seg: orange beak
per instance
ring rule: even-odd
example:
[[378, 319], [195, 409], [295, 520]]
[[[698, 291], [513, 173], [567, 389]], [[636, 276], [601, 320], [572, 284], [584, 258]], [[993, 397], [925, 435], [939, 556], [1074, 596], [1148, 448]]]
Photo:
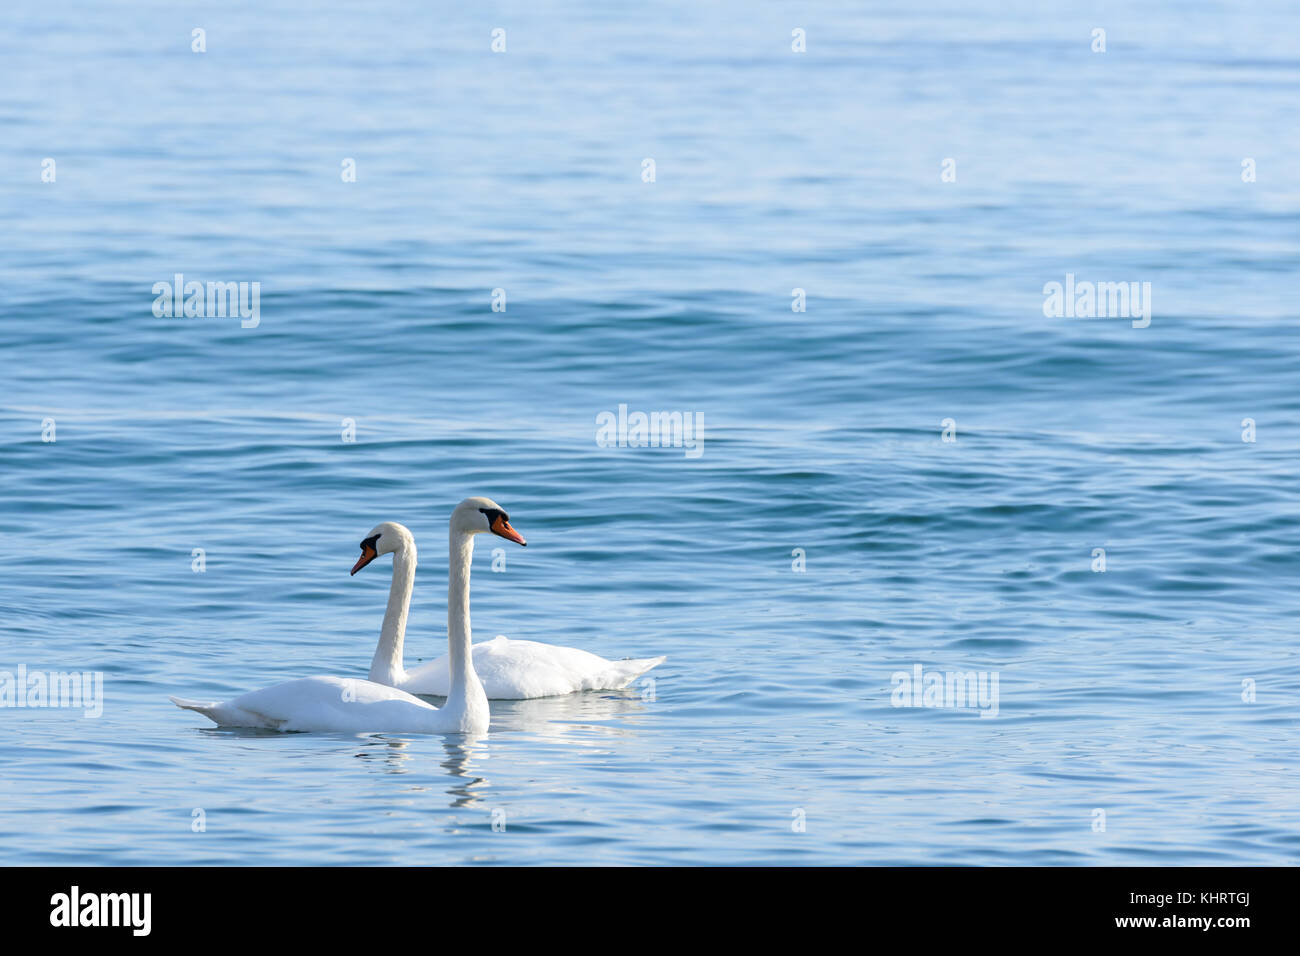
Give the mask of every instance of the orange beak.
[[361, 546], [362, 550], [361, 556], [354, 565], [350, 573], [351, 575], [355, 575], [358, 571], [376, 558], [377, 554], [372, 545], [368, 542], [363, 542]]
[[509, 523], [505, 518], [498, 514], [490, 526], [492, 533], [526, 547], [526, 541]]

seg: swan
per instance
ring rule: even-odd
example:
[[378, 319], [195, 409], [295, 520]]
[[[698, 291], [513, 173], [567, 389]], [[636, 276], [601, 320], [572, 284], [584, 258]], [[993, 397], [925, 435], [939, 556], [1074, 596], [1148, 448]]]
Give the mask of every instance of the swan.
[[[500, 636], [472, 645], [473, 668], [490, 700], [523, 699], [565, 695], [579, 691], [622, 689], [642, 674], [664, 661], [665, 657], [612, 661], [580, 649]], [[388, 521], [374, 529], [381, 534], [377, 543], [373, 537], [361, 543], [363, 554], [353, 573], [374, 559], [378, 544], [394, 553], [392, 582], [378, 645], [369, 671], [369, 680], [414, 694], [447, 697], [453, 682], [453, 656], [443, 656], [410, 671], [405, 670], [403, 650], [408, 609], [413, 586], [416, 556], [415, 542], [407, 527]], [[526, 541], [511, 527], [507, 513], [483, 498], [490, 531], [526, 547]], [[468, 579], [469, 554], [458, 557], [453, 549], [451, 570], [453, 583], [459, 573]]]
[[[473, 644], [472, 651], [475, 668], [490, 700], [518, 700], [559, 696], [580, 692], [624, 689], [638, 677], [664, 661], [664, 656], [641, 659], [610, 660], [584, 650], [528, 640], [509, 639], [499, 635], [491, 640]], [[448, 693], [450, 682], [449, 658], [443, 656], [405, 673], [405, 679], [394, 685], [415, 694], [443, 696]]]
[[[448, 638], [450, 679], [446, 703], [439, 709], [403, 690], [373, 681], [328, 677], [302, 678], [254, 691], [222, 703], [205, 703], [171, 697], [176, 706], [203, 714], [220, 726], [261, 728], [289, 732], [483, 733], [488, 730], [490, 718], [486, 693], [473, 668], [469, 611], [470, 568], [475, 535], [491, 531], [523, 544], [524, 540], [504, 519], [505, 512], [488, 498], [467, 497], [453, 510], [449, 524], [450, 571], [448, 597]], [[394, 582], [385, 619], [400, 619], [403, 628], [415, 571], [416, 556], [413, 539], [403, 526], [387, 522], [374, 528], [362, 543], [362, 555], [352, 570], [353, 574], [383, 553], [394, 552]]]

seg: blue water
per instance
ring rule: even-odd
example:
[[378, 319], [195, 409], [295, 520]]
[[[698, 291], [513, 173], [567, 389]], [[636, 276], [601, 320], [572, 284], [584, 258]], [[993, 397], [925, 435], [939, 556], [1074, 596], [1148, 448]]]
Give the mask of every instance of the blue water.
[[[1300, 256], [1300, 13], [1293, 4], [873, 4], [536, 4], [98, 3], [79, 0], [7, 8], [0, 44], [0, 341], [7, 387], [0, 401], [0, 670], [102, 671], [103, 716], [67, 709], [0, 708], [0, 859], [7, 863], [173, 864], [600, 863], [1274, 864], [1299, 862], [1296, 452], [1300, 447], [1296, 272]], [[219, 699], [308, 673], [365, 676], [383, 612], [388, 562], [349, 578], [359, 539], [381, 519], [405, 522], [422, 545], [407, 660], [444, 651], [446, 515], [466, 494], [494, 496], [528, 540], [496, 574], [481, 542], [473, 582], [474, 632], [569, 644], [610, 657], [668, 655], [649, 685], [549, 700], [495, 703], [487, 738], [262, 734], [215, 730], [166, 695]], [[1152, 321], [1044, 317], [1044, 284], [1081, 280], [1151, 282]], [[155, 317], [153, 285], [174, 277], [260, 283], [260, 325], [225, 317]], [[703, 449], [599, 447], [595, 416], [618, 408], [702, 414]], [[917, 667], [998, 675], [997, 716], [969, 707], [894, 707], [894, 675]]]

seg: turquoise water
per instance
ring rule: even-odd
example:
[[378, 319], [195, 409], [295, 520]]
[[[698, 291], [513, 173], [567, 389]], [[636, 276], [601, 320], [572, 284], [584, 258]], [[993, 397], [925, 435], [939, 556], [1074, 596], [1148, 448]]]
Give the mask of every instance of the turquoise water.
[[[1250, 864], [1300, 861], [1297, 779], [1297, 306], [1300, 14], [1288, 3], [1181, 5], [877, 5], [859, 12], [806, 4], [496, 5], [192, 4], [23, 4], [0, 32], [0, 340], [8, 386], [0, 403], [0, 670], [103, 672], [102, 716], [67, 708], [0, 708], [0, 858], [7, 863], [184, 864], [705, 863]], [[219, 699], [309, 673], [365, 676], [388, 589], [387, 560], [350, 579], [359, 539], [382, 519], [407, 523], [421, 546], [407, 660], [444, 652], [446, 515], [465, 494], [492, 495], [530, 542], [493, 573], [491, 547], [479, 543], [473, 593], [475, 633], [569, 644], [610, 657], [668, 655], [648, 685], [550, 700], [495, 703], [488, 738], [255, 734], [214, 729], [166, 695]], [[1070, 274], [1082, 281], [1151, 282], [1152, 319], [1045, 317], [1043, 286]], [[701, 451], [598, 445], [596, 418], [621, 406], [703, 416]], [[257, 327], [226, 317], [155, 316], [155, 282], [260, 282]], [[896, 706], [894, 674], [995, 674], [994, 708]]]

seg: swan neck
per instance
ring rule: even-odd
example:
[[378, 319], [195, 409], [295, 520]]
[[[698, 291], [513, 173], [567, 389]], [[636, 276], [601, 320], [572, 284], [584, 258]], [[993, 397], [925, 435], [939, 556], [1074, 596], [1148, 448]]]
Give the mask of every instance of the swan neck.
[[473, 666], [469, 604], [470, 574], [473, 550], [473, 534], [450, 531], [449, 555], [448, 630], [449, 658], [449, 689], [444, 708], [454, 715], [462, 731], [482, 731], [487, 729], [489, 718], [487, 697]]
[[416, 550], [413, 542], [407, 547], [394, 552], [392, 580], [378, 646], [372, 661], [369, 677], [371, 681], [392, 686], [400, 684], [405, 676], [403, 659], [405, 633], [417, 562]]
[[473, 672], [471, 654], [472, 638], [469, 601], [470, 579], [474, 541], [474, 535], [452, 531], [450, 536], [449, 551], [448, 631], [450, 673], [450, 692], [454, 695], [458, 680]]

